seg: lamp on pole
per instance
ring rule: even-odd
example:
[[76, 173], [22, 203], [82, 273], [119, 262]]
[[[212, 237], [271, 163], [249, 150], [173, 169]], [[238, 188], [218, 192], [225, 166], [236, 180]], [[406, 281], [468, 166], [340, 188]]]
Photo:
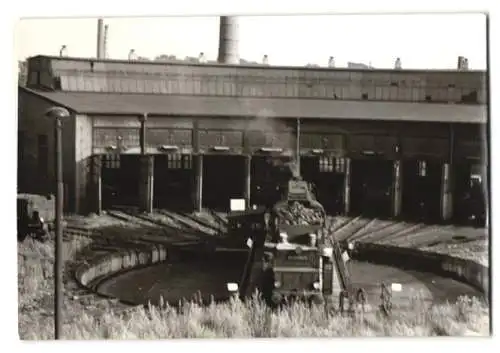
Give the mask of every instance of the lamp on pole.
[[62, 155], [63, 151], [62, 144], [62, 120], [67, 118], [71, 115], [68, 110], [62, 107], [52, 107], [46, 111], [45, 115], [54, 121], [54, 132], [55, 142], [54, 155], [56, 175], [56, 204], [55, 217], [56, 215], [55, 230], [56, 239], [55, 246], [55, 262], [54, 267], [55, 289], [54, 297], [55, 309], [55, 340], [60, 339], [62, 331], [62, 318], [63, 296], [63, 256], [62, 249], [63, 245], [62, 232], [63, 196], [63, 160]]

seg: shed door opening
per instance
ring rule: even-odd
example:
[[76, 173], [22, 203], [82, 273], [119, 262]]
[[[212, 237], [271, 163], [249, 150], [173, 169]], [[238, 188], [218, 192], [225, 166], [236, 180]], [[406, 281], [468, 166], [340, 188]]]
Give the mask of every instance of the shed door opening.
[[470, 162], [457, 163], [453, 166], [454, 180], [454, 219], [456, 223], [470, 225], [470, 224], [484, 227], [486, 220], [487, 193], [484, 175], [485, 174], [484, 167], [480, 164], [474, 164]]
[[351, 213], [354, 215], [360, 215], [368, 217], [387, 218], [391, 218], [392, 202], [393, 164], [393, 160], [371, 159], [355, 159], [351, 160], [351, 192], [350, 197]]
[[218, 211], [225, 212], [229, 210], [230, 206], [230, 199], [244, 198], [245, 159], [241, 156], [215, 155], [205, 155], [203, 158], [203, 194], [202, 196], [203, 206]]
[[316, 196], [317, 200], [322, 204], [328, 214], [335, 215], [342, 214], [344, 207], [343, 197], [344, 193], [344, 186], [346, 162], [345, 158], [323, 157], [301, 157], [301, 174], [304, 179], [312, 184], [313, 188], [313, 192]]
[[192, 155], [169, 154], [167, 155], [159, 155], [155, 156], [154, 167], [154, 181], [153, 186], [154, 192], [154, 196], [153, 200], [155, 208], [162, 209], [167, 209], [175, 211], [188, 211], [192, 209], [193, 205], [193, 199], [194, 177]]
[[438, 222], [441, 218], [441, 194], [443, 166], [439, 161], [423, 160], [409, 160], [403, 161], [403, 167], [402, 174], [403, 178], [402, 197], [402, 214], [403, 218], [414, 221], [421, 221], [433, 223]]
[[123, 206], [138, 207], [140, 203], [139, 191], [141, 167], [139, 155], [129, 155], [111, 154], [103, 156], [102, 161], [102, 204], [104, 209], [110, 209], [116, 206]]

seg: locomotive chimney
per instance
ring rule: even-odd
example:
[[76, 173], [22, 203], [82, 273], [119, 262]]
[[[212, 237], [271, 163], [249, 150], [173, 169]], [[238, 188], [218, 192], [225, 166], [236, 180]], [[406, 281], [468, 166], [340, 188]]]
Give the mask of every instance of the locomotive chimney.
[[238, 21], [236, 17], [224, 16], [220, 16], [220, 32], [219, 43], [218, 62], [228, 64], [239, 64], [239, 36]]
[[103, 59], [105, 54], [104, 41], [105, 43], [105, 37], [104, 22], [102, 18], [98, 18], [97, 38], [97, 59]]

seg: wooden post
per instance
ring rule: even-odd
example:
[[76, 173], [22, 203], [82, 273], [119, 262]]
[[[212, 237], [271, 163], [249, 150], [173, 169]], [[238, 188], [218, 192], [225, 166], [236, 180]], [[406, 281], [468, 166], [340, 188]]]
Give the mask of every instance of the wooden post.
[[399, 217], [401, 213], [402, 199], [402, 162], [403, 161], [399, 160], [394, 161], [393, 185], [393, 199], [392, 216], [395, 218]]
[[247, 210], [251, 208], [250, 202], [251, 200], [251, 155], [247, 155], [249, 156], [245, 156], [245, 177], [244, 192], [244, 196]]
[[146, 185], [147, 189], [146, 198], [146, 212], [149, 213], [153, 213], [154, 189], [154, 156], [150, 155], [151, 156], [146, 156], [147, 160], [147, 180]]
[[447, 221], [451, 218], [452, 214], [452, 182], [451, 163], [444, 163], [442, 169], [442, 176], [441, 199], [441, 217], [443, 221]]
[[195, 187], [195, 211], [200, 212], [201, 213], [203, 200], [202, 201], [203, 189], [203, 155], [199, 154], [199, 155], [195, 156], [196, 165], [195, 172], [196, 173], [195, 182], [196, 186]]
[[441, 219], [446, 222], [452, 218], [453, 214], [453, 186], [454, 182], [453, 177], [453, 167], [455, 140], [453, 125], [449, 125], [449, 154], [447, 163], [444, 163], [442, 169], [442, 175], [441, 198]]
[[344, 213], [346, 217], [349, 214], [350, 210], [350, 195], [351, 187], [350, 189], [351, 175], [351, 159], [349, 158], [345, 158], [345, 165], [344, 186]]
[[94, 155], [92, 159], [93, 178], [94, 192], [94, 198], [95, 202], [93, 208], [93, 212], [94, 210], [98, 216], [102, 213], [102, 155]]

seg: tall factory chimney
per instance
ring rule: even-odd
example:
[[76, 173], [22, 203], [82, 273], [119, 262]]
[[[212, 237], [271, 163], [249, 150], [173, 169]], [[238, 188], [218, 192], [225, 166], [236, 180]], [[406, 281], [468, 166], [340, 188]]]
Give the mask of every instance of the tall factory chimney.
[[104, 47], [105, 37], [104, 22], [102, 18], [98, 18], [97, 38], [97, 59], [103, 59], [105, 55], [105, 49]]
[[220, 19], [220, 32], [219, 43], [218, 62], [228, 64], [239, 64], [239, 36], [238, 21], [237, 17], [221, 16]]
[[108, 32], [109, 26], [105, 24], [104, 29], [103, 47], [103, 54], [104, 58], [108, 58], [108, 48], [107, 44], [108, 40]]

